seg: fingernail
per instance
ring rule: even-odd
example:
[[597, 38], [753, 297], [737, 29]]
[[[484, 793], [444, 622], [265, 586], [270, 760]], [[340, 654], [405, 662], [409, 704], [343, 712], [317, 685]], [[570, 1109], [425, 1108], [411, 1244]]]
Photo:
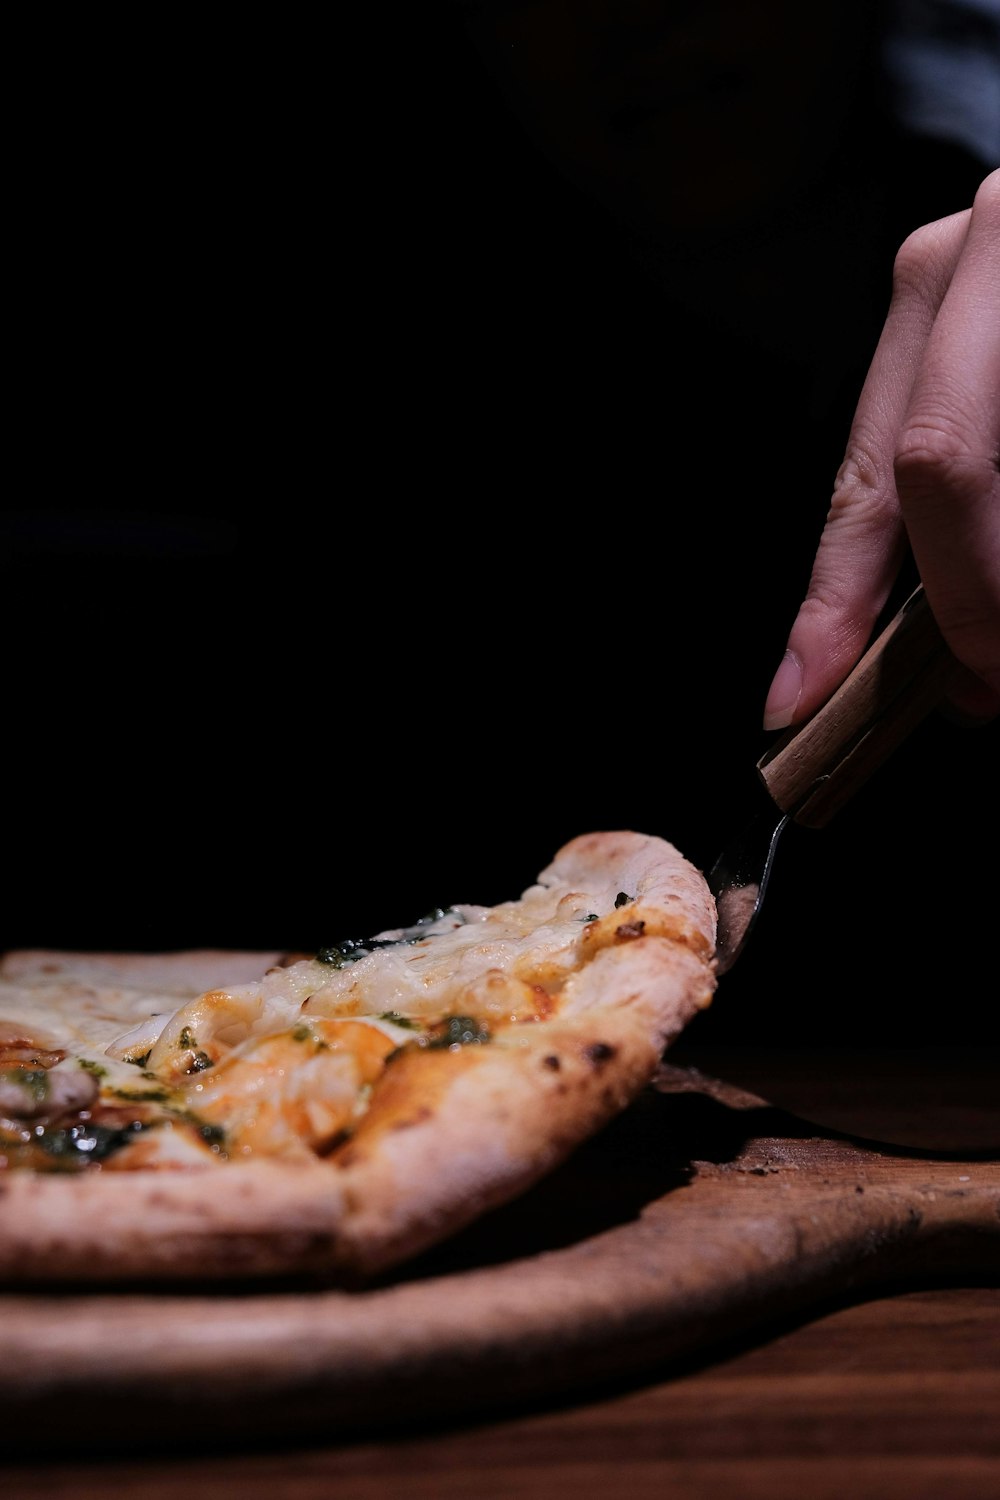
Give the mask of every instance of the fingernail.
[[786, 728], [790, 725], [802, 690], [802, 666], [797, 656], [788, 649], [785, 654], [772, 682], [766, 702], [763, 723], [764, 731], [770, 731]]

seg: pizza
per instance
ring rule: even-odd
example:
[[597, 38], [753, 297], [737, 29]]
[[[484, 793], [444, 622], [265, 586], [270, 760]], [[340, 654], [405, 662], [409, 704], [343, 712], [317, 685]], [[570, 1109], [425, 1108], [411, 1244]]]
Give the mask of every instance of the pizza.
[[566, 843], [519, 898], [493, 906], [459, 905], [432, 911], [413, 925], [301, 955], [197, 950], [152, 955], [11, 950], [0, 961], [0, 1281], [9, 1284], [221, 1281], [307, 1273], [347, 1286], [397, 1266], [532, 1186], [634, 1099], [651, 1080], [667, 1046], [715, 993], [715, 907], [704, 876], [669, 841], [630, 830], [585, 834]]

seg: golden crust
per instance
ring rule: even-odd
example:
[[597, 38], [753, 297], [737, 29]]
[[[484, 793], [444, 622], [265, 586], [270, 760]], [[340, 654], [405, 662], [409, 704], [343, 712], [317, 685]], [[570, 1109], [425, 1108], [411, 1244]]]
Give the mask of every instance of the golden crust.
[[[541, 898], [594, 909], [591, 922], [577, 918], [572, 948], [559, 950], [558, 985], [550, 1008], [527, 1020], [496, 1029], [488, 1045], [403, 1048], [386, 1066], [352, 1135], [328, 1155], [308, 1160], [253, 1159], [151, 1170], [88, 1170], [71, 1173], [0, 1171], [0, 1279], [8, 1283], [239, 1278], [309, 1272], [346, 1283], [395, 1266], [533, 1185], [635, 1098], [652, 1077], [664, 1050], [714, 992], [714, 908], [703, 876], [662, 839], [629, 832], [586, 834], [565, 846], [521, 899], [527, 914]], [[88, 956], [109, 963], [118, 983], [129, 974], [126, 955]], [[0, 972], [30, 976], [29, 962], [10, 954]], [[206, 971], [201, 955], [195, 969], [200, 981]]]
[[457, 1057], [415, 1056], [408, 1074], [392, 1080], [401, 1093], [384, 1112], [374, 1109], [338, 1159], [347, 1205], [343, 1232], [345, 1260], [362, 1275], [384, 1269], [435, 1243], [533, 1185], [629, 1103], [651, 1077], [660, 1056], [647, 1030], [625, 1011], [589, 1022], [552, 1023], [514, 1046], [467, 1049]]
[[73, 1177], [12, 1171], [0, 1175], [0, 1280], [13, 1283], [89, 1282], [113, 1283], [128, 1279], [228, 1280], [327, 1269], [335, 1264], [344, 1215], [338, 1179], [320, 1163], [285, 1163], [261, 1159], [226, 1166], [202, 1166], [176, 1171], [100, 1172]]

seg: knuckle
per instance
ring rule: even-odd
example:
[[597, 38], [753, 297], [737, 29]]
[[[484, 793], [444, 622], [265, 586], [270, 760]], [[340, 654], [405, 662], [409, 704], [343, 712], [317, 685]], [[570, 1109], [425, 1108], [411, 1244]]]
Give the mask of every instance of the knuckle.
[[892, 296], [895, 303], [916, 301], [933, 310], [938, 306], [947, 288], [960, 246], [967, 234], [973, 210], [967, 209], [943, 219], [922, 225], [909, 233], [895, 254], [892, 275]]
[[974, 433], [966, 428], [959, 410], [954, 408], [947, 411], [924, 412], [908, 421], [902, 430], [897, 441], [893, 462], [895, 485], [900, 496], [915, 496], [930, 492], [953, 495], [975, 494], [992, 486], [996, 479], [996, 456], [983, 453], [976, 443]]
[[856, 430], [852, 435], [848, 448], [835, 477], [828, 518], [830, 522], [843, 525], [852, 524], [869, 525], [880, 519], [891, 504], [894, 478], [891, 464], [883, 458], [877, 436]]

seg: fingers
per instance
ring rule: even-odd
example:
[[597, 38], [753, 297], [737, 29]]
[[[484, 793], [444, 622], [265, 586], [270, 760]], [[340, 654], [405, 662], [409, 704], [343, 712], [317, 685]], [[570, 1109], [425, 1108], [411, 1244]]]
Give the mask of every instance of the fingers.
[[1000, 174], [997, 170], [982, 186], [975, 201], [958, 262], [928, 338], [926, 353], [917, 368], [895, 457], [895, 482], [907, 535], [938, 624], [956, 657], [990, 690], [986, 693], [967, 682], [955, 699], [972, 714], [985, 707], [1000, 708]]
[[1000, 171], [983, 183], [972, 210], [926, 226], [910, 237], [897, 255], [889, 313], [858, 404], [805, 599], [790, 633], [786, 654], [772, 684], [765, 707], [764, 728], [775, 729], [804, 720], [826, 700], [861, 655], [890, 591], [908, 546], [912, 549], [936, 618], [954, 653], [969, 671], [953, 695], [956, 706], [978, 719], [1000, 713], [1000, 190]]

